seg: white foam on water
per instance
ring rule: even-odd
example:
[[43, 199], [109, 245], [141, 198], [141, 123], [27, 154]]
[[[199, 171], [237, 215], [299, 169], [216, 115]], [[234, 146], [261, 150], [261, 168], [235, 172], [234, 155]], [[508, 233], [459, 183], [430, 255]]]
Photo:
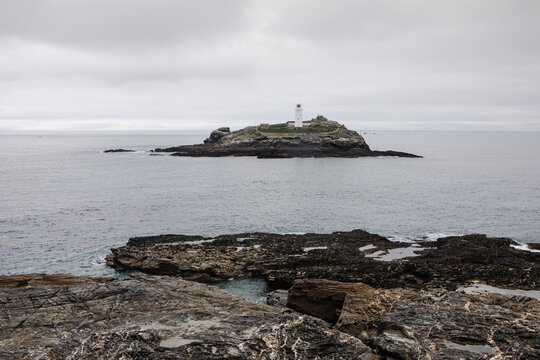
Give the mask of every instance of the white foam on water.
[[479, 295], [489, 293], [494, 293], [503, 295], [516, 296], [523, 296], [532, 298], [540, 301], [540, 291], [536, 290], [531, 290], [509, 289], [495, 287], [480, 283], [476, 281], [471, 285], [466, 287], [462, 287], [458, 288], [458, 290], [470, 295]]
[[166, 243], [157, 244], [156, 246], [167, 247], [171, 246], [184, 245], [200, 245], [205, 243], [209, 243], [214, 241], [217, 239], [208, 239], [210, 240], [206, 240], [186, 241], [180, 241], [176, 242]]
[[518, 245], [513, 244], [509, 245], [514, 248], [519, 250], [531, 252], [536, 253], [540, 253], [540, 250], [532, 249], [530, 248], [528, 244], [522, 244]]
[[359, 248], [359, 251], [365, 251], [373, 249], [374, 249], [378, 248], [372, 244], [368, 244], [368, 245], [363, 246]]
[[326, 250], [327, 248], [327, 246], [321, 246], [317, 247], [309, 247], [303, 248], [304, 253], [305, 252], [308, 252], [314, 250]]
[[157, 244], [157, 246], [168, 247], [168, 246], [187, 245], [200, 245], [206, 243], [210, 243], [216, 240], [217, 239], [209, 239], [207, 240], [185, 241], [180, 241], [176, 242], [166, 243]]
[[392, 236], [388, 236], [387, 239], [393, 242], [402, 242], [409, 243], [416, 242], [412, 237], [408, 236], [390, 235]]
[[92, 266], [98, 268], [102, 268], [106, 267], [106, 264], [105, 255], [104, 255], [97, 258], [92, 261]]
[[246, 240], [255, 240], [258, 238], [254, 237], [246, 237], [242, 238], [236, 238], [236, 241], [242, 242]]
[[440, 238], [448, 237], [453, 236], [461, 236], [464, 234], [459, 234], [437, 233], [429, 233], [424, 235], [418, 236], [396, 235], [387, 236], [387, 239], [394, 242], [399, 242], [412, 243], [421, 242], [436, 241]]

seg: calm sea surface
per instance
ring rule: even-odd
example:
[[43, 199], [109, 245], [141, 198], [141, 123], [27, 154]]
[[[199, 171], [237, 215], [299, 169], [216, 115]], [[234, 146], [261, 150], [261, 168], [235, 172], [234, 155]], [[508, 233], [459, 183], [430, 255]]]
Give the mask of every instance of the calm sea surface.
[[[0, 273], [65, 272], [80, 275], [110, 275], [115, 272], [104, 265], [103, 260], [109, 248], [123, 245], [129, 237], [170, 233], [182, 233], [208, 235], [258, 231], [283, 233], [290, 232], [326, 232], [350, 230], [358, 228], [388, 236], [431, 236], [476, 233], [511, 237], [521, 242], [540, 242], [540, 133], [377, 132], [363, 135], [372, 149], [405, 151], [423, 155], [424, 159], [388, 158], [327, 159], [186, 158], [163, 156], [149, 156], [144, 149], [202, 142], [207, 132], [169, 134], [149, 133], [43, 133], [0, 135]], [[135, 153], [105, 154], [101, 150], [120, 147], [141, 150]]]

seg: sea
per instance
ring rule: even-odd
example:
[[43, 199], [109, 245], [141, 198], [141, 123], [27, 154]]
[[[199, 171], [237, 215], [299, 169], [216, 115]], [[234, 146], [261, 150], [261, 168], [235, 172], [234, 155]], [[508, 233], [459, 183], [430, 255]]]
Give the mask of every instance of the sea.
[[[159, 132], [88, 132], [33, 132], [0, 134], [0, 274], [35, 273], [66, 273], [96, 276], [117, 276], [116, 272], [105, 264], [104, 259], [110, 248], [124, 245], [130, 237], [163, 234], [195, 234], [209, 236], [231, 233], [258, 232], [293, 233], [346, 231], [356, 229], [398, 238], [437, 237], [475, 233], [512, 238], [520, 243], [540, 242], [540, 132], [427, 132], [367, 131], [362, 134], [372, 149], [404, 151], [424, 156], [420, 159], [387, 157], [346, 159], [332, 158], [259, 159], [248, 157], [202, 158], [151, 156], [148, 150], [160, 147], [199, 143], [209, 134], [205, 131]], [[102, 153], [109, 148], [134, 149], [134, 153]]]

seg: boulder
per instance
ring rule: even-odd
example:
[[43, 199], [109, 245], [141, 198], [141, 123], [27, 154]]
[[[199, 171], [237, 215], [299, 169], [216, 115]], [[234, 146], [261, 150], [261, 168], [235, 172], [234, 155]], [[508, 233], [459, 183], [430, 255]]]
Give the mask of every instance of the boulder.
[[268, 293], [266, 301], [267, 305], [269, 305], [279, 307], [285, 307], [287, 302], [288, 294], [288, 290], [275, 290]]
[[206, 144], [213, 144], [217, 142], [222, 138], [231, 133], [229, 127], [221, 127], [211, 132], [209, 138], [205, 139], [204, 142]]
[[290, 290], [286, 306], [299, 312], [318, 317], [333, 324], [339, 330], [360, 338], [363, 332], [376, 328], [382, 315], [389, 311], [396, 297], [386, 290], [378, 290], [370, 286], [360, 283], [348, 283], [317, 279], [296, 280]]

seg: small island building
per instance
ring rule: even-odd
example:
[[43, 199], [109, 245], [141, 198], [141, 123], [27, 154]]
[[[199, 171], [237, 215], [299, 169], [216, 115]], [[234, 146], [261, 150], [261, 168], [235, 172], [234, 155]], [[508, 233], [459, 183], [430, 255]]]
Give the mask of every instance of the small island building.
[[286, 125], [290, 128], [301, 128], [305, 126], [310, 125], [303, 122], [303, 110], [301, 104], [297, 104], [295, 110], [295, 116], [294, 121], [288, 121]]
[[302, 127], [303, 125], [303, 111], [301, 107], [301, 104], [297, 104], [295, 110], [295, 127]]

